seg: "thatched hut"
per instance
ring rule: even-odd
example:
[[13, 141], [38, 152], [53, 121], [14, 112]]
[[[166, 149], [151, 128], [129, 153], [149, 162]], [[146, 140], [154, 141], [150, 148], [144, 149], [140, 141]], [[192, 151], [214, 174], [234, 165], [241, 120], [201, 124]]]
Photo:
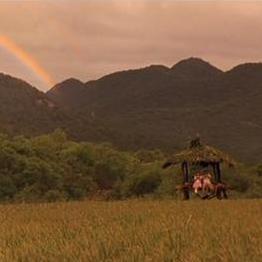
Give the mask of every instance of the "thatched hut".
[[[230, 167], [236, 166], [236, 162], [229, 156], [223, 152], [210, 146], [201, 144], [200, 139], [196, 138], [196, 139], [192, 140], [188, 149], [184, 150], [179, 153], [175, 154], [172, 158], [163, 165], [163, 169], [173, 165], [181, 164], [182, 171], [184, 183], [184, 185], [188, 185], [191, 181], [191, 177], [189, 173], [189, 166], [198, 166], [202, 168], [206, 168], [210, 166], [212, 167], [216, 184], [222, 184], [221, 177], [221, 169], [220, 165], [223, 164], [227, 165]], [[188, 199], [189, 195], [188, 189], [185, 193], [185, 198]], [[186, 186], [183, 188], [187, 188]]]

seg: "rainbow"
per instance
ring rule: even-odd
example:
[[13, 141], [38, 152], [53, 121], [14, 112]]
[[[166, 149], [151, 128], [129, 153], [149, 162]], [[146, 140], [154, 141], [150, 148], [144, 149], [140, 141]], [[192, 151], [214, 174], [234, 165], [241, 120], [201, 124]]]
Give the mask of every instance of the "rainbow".
[[2, 47], [8, 51], [18, 59], [25, 65], [38, 77], [45, 83], [50, 87], [53, 86], [54, 82], [50, 75], [46, 72], [40, 64], [31, 56], [19, 46], [10, 39], [10, 38], [3, 36], [0, 35], [0, 47]]

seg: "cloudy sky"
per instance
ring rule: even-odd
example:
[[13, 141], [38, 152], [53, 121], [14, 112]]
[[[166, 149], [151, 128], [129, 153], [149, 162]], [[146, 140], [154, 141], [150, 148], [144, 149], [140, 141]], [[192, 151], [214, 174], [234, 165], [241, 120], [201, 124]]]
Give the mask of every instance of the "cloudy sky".
[[108, 73], [126, 69], [143, 67], [152, 64], [162, 64], [171, 66], [180, 60], [191, 56], [200, 57], [210, 62], [220, 68], [226, 70], [240, 63], [254, 61], [262, 61], [262, 2], [214, 1], [183, 1], [161, 0], [119, 0], [49, 1], [0, 1], [0, 37], [6, 37], [49, 75], [53, 83], [49, 83], [30, 66], [23, 61], [23, 57], [18, 59], [17, 54], [0, 41], [0, 71], [22, 78], [42, 90], [50, 88], [52, 84], [70, 77], [78, 78], [84, 81], [98, 78]]

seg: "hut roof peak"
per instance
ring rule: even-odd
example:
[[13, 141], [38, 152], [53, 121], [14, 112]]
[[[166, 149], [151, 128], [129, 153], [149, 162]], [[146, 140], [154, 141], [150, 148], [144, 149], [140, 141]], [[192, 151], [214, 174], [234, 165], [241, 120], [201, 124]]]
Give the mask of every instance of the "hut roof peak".
[[195, 148], [200, 148], [204, 146], [201, 144], [200, 138], [198, 135], [196, 138], [190, 141], [190, 149]]
[[198, 137], [190, 142], [190, 147], [174, 155], [168, 162], [170, 164], [176, 164], [180, 163], [187, 162], [191, 164], [204, 163], [208, 164], [217, 163], [224, 163], [230, 166], [235, 166], [236, 162], [230, 156], [223, 152], [213, 147], [206, 145], [202, 144], [199, 137]]

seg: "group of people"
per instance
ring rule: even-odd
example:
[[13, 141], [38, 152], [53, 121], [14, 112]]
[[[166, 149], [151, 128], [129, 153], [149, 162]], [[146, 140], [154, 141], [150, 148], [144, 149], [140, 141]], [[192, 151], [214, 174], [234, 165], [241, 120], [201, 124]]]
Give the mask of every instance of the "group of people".
[[198, 193], [199, 191], [206, 192], [212, 192], [214, 189], [214, 185], [212, 183], [212, 176], [209, 172], [199, 171], [194, 177], [193, 188], [195, 193]]

